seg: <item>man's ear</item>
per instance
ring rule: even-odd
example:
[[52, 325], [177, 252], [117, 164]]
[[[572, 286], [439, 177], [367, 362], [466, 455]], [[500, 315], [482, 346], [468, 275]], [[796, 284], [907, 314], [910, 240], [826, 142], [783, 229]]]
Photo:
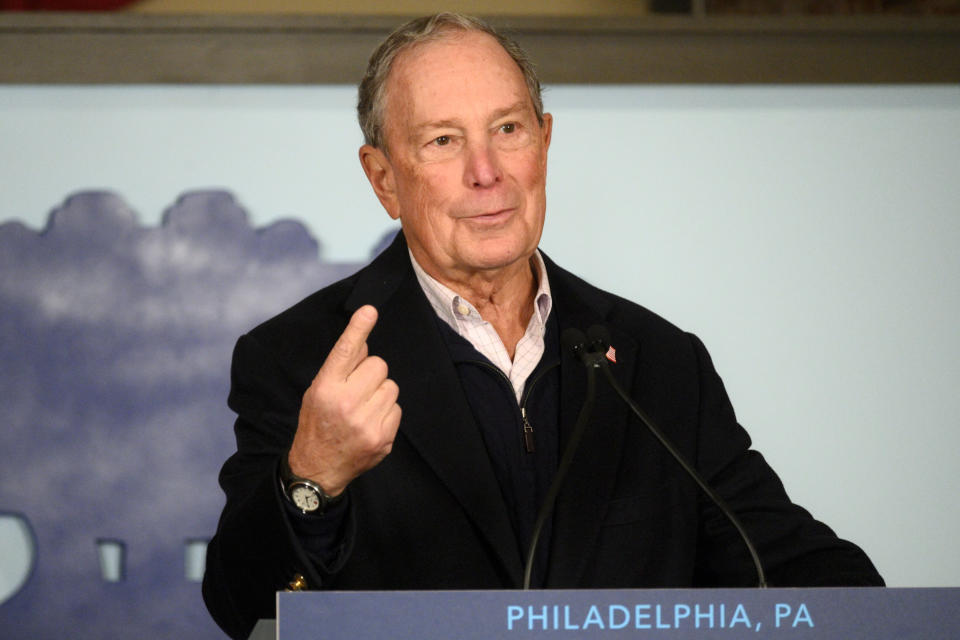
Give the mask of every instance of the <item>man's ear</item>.
[[543, 116], [544, 121], [542, 126], [541, 133], [544, 137], [545, 148], [549, 149], [550, 144], [552, 137], [552, 127], [553, 121], [552, 114], [548, 113], [544, 113]]
[[396, 194], [396, 184], [393, 169], [389, 159], [383, 151], [368, 144], [364, 144], [359, 150], [359, 158], [366, 176], [379, 200], [391, 218], [396, 219], [400, 216]]

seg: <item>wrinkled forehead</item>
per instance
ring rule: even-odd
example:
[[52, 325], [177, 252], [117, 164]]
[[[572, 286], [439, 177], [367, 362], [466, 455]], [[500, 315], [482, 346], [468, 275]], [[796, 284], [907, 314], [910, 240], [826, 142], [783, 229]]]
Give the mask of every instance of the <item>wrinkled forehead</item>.
[[393, 127], [406, 125], [414, 114], [430, 108], [433, 100], [458, 92], [466, 96], [473, 92], [478, 75], [495, 78], [498, 89], [511, 105], [520, 101], [534, 108], [520, 67], [494, 37], [483, 32], [448, 29], [435, 38], [412, 45], [399, 52], [393, 62], [384, 86], [382, 98], [384, 132], [388, 133]]

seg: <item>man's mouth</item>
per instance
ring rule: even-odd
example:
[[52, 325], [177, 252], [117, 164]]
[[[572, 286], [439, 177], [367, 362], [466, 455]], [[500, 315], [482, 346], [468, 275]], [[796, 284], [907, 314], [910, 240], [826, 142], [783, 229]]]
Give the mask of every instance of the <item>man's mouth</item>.
[[508, 218], [516, 209], [508, 207], [488, 212], [475, 214], [468, 216], [468, 219], [483, 222], [495, 222]]

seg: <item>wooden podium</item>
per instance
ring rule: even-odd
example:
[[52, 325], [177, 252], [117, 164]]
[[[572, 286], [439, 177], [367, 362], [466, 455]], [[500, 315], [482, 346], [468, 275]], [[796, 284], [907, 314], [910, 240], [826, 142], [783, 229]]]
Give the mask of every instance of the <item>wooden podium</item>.
[[960, 637], [960, 588], [848, 588], [772, 589], [555, 590], [503, 591], [278, 592], [276, 621], [261, 621], [250, 639], [273, 638], [280, 640], [438, 640], [654, 638], [668, 640], [770, 638], [774, 640], [832, 639], [841, 640], [943, 640]]

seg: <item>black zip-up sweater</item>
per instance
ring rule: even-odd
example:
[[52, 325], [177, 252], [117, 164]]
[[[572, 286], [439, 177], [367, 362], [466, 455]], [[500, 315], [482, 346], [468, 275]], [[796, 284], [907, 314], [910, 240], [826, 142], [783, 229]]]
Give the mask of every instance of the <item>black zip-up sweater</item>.
[[[526, 558], [537, 515], [549, 489], [558, 463], [559, 435], [560, 353], [559, 328], [554, 313], [547, 320], [544, 355], [527, 380], [519, 402], [507, 376], [441, 319], [436, 318], [460, 379], [461, 384], [481, 432], [512, 523], [521, 557]], [[548, 519], [540, 536], [532, 581], [533, 585], [544, 585], [550, 538], [550, 523]]]

